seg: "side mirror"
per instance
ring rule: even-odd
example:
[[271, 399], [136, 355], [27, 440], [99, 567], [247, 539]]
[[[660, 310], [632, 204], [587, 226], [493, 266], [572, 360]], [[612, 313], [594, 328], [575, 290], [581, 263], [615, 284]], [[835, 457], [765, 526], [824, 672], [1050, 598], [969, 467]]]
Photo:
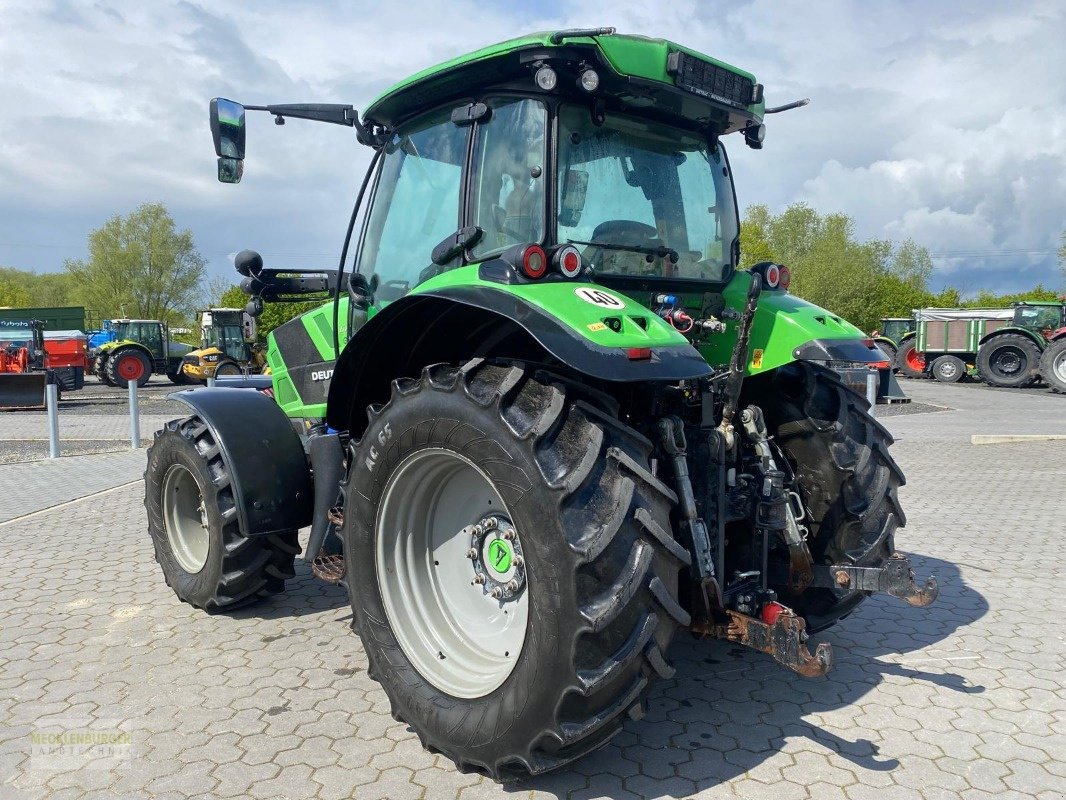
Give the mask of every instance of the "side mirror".
[[210, 103], [210, 124], [216, 153], [218, 157], [218, 181], [226, 183], [238, 183], [242, 177], [246, 135], [244, 106], [239, 103], [222, 98], [213, 98]]
[[558, 214], [558, 224], [564, 227], [572, 227], [578, 225], [585, 204], [589, 179], [588, 172], [581, 170], [571, 169], [566, 172], [564, 181], [561, 202]]

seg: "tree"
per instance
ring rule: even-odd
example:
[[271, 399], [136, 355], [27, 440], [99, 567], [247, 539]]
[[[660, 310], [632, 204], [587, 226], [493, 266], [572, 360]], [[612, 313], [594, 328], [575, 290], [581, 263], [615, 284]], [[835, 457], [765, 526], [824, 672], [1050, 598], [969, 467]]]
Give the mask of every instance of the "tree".
[[205, 272], [205, 261], [195, 248], [190, 230], [177, 231], [174, 221], [162, 203], [145, 203], [126, 216], [116, 215], [89, 236], [87, 260], [68, 260], [65, 264], [66, 271], [75, 281], [83, 303], [89, 310], [102, 316], [125, 316], [174, 322], [190, 318], [196, 311], [199, 286]]

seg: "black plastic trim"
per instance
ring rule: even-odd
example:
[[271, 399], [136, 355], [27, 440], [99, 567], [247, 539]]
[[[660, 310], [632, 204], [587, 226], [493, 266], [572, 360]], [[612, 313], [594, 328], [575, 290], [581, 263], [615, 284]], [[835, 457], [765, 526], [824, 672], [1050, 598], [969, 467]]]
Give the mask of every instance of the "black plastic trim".
[[236, 391], [226, 388], [199, 388], [171, 393], [168, 397], [188, 405], [207, 425], [219, 447], [221, 456], [229, 472], [241, 533], [246, 536], [264, 535], [301, 528], [311, 523], [313, 495], [310, 473], [302, 444], [289, 419], [271, 398], [257, 391]]
[[884, 355], [876, 345], [867, 345], [863, 339], [823, 339], [812, 340], [797, 348], [793, 351], [793, 355], [796, 359], [808, 361], [870, 363], [879, 362], [886, 360]]

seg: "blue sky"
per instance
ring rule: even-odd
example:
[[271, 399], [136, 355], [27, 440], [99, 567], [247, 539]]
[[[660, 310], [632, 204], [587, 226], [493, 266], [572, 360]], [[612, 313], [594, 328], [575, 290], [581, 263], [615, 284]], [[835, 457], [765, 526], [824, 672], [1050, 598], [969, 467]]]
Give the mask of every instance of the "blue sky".
[[991, 3], [837, 2], [498, 3], [409, 0], [402, 4], [342, 2], [16, 2], [0, 3], [0, 265], [47, 271], [84, 254], [87, 234], [110, 216], [149, 201], [165, 201], [181, 227], [191, 227], [213, 275], [231, 276], [230, 254], [247, 247], [261, 251], [271, 265], [315, 268], [335, 265], [350, 207], [369, 154], [346, 129], [296, 121], [277, 129], [265, 115], [250, 116], [245, 180], [237, 188], [216, 183], [206, 111], [208, 99], [219, 94], [246, 102], [350, 102], [359, 107], [403, 75], [468, 50], [530, 30], [614, 24], [620, 31], [667, 37], [751, 70], [763, 82], [771, 105], [809, 95], [809, 108], [770, 118], [765, 149], [751, 152], [740, 141], [728, 142], [742, 206], [762, 201], [776, 210], [798, 201], [853, 216], [860, 236], [919, 241], [936, 255], [935, 285], [1006, 290], [1064, 283], [1054, 257], [1066, 220], [1066, 12], [1062, 2]]

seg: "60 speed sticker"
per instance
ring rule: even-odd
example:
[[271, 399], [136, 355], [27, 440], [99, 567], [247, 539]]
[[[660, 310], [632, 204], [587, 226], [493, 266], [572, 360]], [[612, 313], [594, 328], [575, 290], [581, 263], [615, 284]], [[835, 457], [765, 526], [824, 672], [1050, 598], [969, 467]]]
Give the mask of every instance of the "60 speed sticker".
[[602, 308], [615, 309], [620, 309], [626, 307], [623, 300], [601, 289], [595, 289], [584, 287], [575, 289], [575, 293], [578, 297], [587, 302]]

